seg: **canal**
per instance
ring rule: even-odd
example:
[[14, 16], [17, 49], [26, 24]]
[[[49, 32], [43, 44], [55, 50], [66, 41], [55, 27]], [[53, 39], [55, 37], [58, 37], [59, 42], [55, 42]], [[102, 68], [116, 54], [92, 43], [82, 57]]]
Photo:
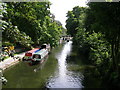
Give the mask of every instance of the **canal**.
[[68, 41], [70, 42], [65, 42], [64, 44], [54, 48], [53, 50], [52, 48], [51, 54], [49, 54], [45, 61], [41, 65], [37, 65], [31, 66], [26, 62], [21, 62], [18, 64], [4, 71], [4, 75], [8, 81], [6, 85], [3, 85], [3, 88], [79, 88], [94, 87], [99, 87], [99, 80], [97, 80], [93, 77], [92, 76], [86, 77], [84, 73], [84, 70], [81, 70], [81, 67], [83, 67], [87, 65], [86, 61], [84, 56], [77, 53], [77, 49], [74, 49], [74, 46], [72, 45], [72, 41]]

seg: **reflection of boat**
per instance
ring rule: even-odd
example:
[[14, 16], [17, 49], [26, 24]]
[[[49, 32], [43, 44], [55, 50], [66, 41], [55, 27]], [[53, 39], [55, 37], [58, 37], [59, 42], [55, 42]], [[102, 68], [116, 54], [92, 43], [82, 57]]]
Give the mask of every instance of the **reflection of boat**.
[[[36, 72], [42, 69], [45, 65], [48, 58], [48, 54], [44, 59], [42, 63], [40, 64], [39, 65], [39, 66], [34, 69], [34, 72]], [[38, 63], [37, 62], [37, 64], [38, 64]]]

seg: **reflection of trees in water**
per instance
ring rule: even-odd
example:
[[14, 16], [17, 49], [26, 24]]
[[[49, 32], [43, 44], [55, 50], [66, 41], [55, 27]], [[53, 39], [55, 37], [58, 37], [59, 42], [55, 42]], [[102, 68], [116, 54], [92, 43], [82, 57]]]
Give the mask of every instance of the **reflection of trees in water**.
[[72, 51], [70, 55], [68, 56], [67, 57], [66, 62], [71, 65], [73, 65], [69, 67], [70, 70], [77, 71], [79, 74], [79, 72], [83, 74], [84, 75], [84, 79], [82, 81], [82, 85], [86, 88], [97, 88], [98, 87], [99, 89], [101, 81], [100, 78], [95, 76], [97, 73], [95, 70], [95, 67], [90, 65], [90, 63], [88, 59], [84, 53], [80, 52], [76, 46], [73, 46], [72, 49]]

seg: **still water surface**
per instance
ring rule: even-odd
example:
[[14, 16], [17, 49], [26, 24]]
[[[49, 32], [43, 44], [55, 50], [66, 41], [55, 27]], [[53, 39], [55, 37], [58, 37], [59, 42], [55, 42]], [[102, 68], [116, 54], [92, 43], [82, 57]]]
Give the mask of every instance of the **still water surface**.
[[61, 51], [62, 52], [57, 53], [56, 57], [58, 61], [58, 68], [55, 72], [55, 76], [49, 79], [48, 82], [47, 87], [50, 88], [83, 88], [82, 83], [81, 85], [82, 78], [83, 80], [83, 75], [79, 72], [80, 73], [71, 72], [73, 71], [68, 71], [67, 68], [68, 65], [66, 61], [67, 56], [69, 56], [71, 52], [72, 46], [72, 42], [70, 41], [64, 45]]
[[[68, 67], [74, 64], [69, 64], [69, 60], [68, 62], [67, 59], [70, 55], [71, 57], [72, 49], [72, 41], [69, 41], [64, 44], [57, 47], [52, 50], [50, 55], [46, 58], [45, 62], [40, 65], [30, 66], [26, 63], [28, 62], [21, 62], [18, 64], [10, 68], [4, 72], [4, 76], [6, 77], [8, 81], [7, 85], [3, 86], [3, 88], [45, 88], [43, 87], [50, 88], [83, 88], [87, 85], [83, 84], [85, 85], [82, 84], [84, 80], [85, 77], [84, 76], [82, 73], [83, 72], [76, 72], [68, 70]], [[82, 64], [81, 61], [80, 57], [76, 57], [71, 59], [73, 60], [71, 61], [81, 63], [78, 65]], [[91, 80], [90, 81], [91, 83]]]

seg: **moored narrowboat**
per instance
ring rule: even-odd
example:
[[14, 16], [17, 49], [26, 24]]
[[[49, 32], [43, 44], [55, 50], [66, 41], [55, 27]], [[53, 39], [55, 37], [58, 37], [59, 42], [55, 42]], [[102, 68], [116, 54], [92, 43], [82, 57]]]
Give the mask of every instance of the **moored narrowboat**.
[[45, 59], [48, 54], [49, 54], [50, 50], [50, 44], [43, 44], [40, 49], [40, 50], [37, 51], [33, 54], [31, 62], [33, 64], [31, 65], [44, 62]]
[[36, 62], [42, 62], [42, 60], [50, 51], [50, 44], [43, 44], [40, 48], [36, 48], [29, 51], [25, 53], [25, 56], [23, 57], [23, 61]]
[[23, 61], [31, 61], [32, 57], [35, 52], [39, 50], [39, 48], [36, 48], [31, 50], [26, 52], [24, 58], [23, 56]]
[[41, 49], [41, 50], [33, 54], [32, 61], [32, 63], [36, 63], [39, 62], [37, 63], [41, 62], [40, 63], [44, 61], [45, 58], [48, 54], [48, 50], [46, 49]]

